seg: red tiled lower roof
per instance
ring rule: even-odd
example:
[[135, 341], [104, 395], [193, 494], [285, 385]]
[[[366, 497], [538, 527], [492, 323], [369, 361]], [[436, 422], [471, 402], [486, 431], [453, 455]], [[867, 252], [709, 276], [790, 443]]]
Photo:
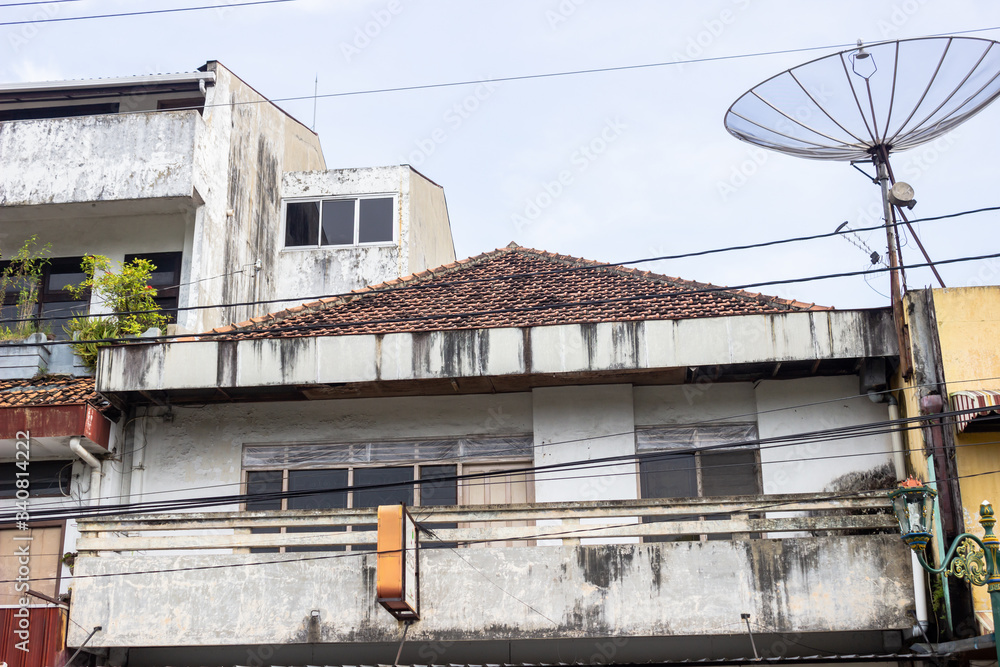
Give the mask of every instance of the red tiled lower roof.
[[39, 406], [89, 404], [103, 408], [108, 403], [94, 390], [95, 384], [94, 379], [89, 377], [55, 376], [44, 376], [36, 378], [28, 379], [0, 380], [0, 408]]
[[512, 244], [505, 248], [336, 297], [306, 304], [212, 331], [233, 338], [256, 338], [413, 332], [645, 320], [680, 319], [827, 309], [810, 304], [736, 290], [526, 248]]

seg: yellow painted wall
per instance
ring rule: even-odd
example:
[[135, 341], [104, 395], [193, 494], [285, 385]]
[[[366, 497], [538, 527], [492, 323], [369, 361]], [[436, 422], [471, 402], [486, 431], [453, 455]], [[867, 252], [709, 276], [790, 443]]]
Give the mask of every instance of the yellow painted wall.
[[[935, 289], [933, 295], [946, 382], [949, 393], [965, 390], [1000, 390], [1000, 286]], [[1000, 469], [1000, 431], [985, 433], [958, 433], [956, 437], [956, 459], [966, 530], [982, 535], [978, 520], [979, 505], [985, 498], [1000, 506], [1000, 474], [979, 474]], [[977, 614], [985, 620], [989, 619], [990, 604], [984, 587], [973, 587]]]

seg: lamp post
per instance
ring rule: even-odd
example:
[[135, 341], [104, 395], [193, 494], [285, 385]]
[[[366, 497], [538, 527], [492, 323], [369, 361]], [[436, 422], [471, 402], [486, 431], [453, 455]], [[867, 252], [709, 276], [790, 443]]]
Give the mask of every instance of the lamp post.
[[998, 658], [1000, 662], [1000, 643], [996, 642], [1000, 612], [1000, 564], [998, 560], [1000, 541], [993, 531], [996, 521], [991, 503], [985, 500], [981, 505], [979, 522], [984, 528], [984, 535], [982, 539], [970, 533], [963, 533], [956, 537], [944, 558], [941, 568], [932, 567], [925, 558], [926, 546], [932, 535], [935, 490], [910, 477], [889, 494], [903, 539], [915, 553], [920, 564], [926, 571], [935, 574], [943, 574], [966, 580], [977, 586], [986, 586], [990, 596], [994, 629], [994, 637]]

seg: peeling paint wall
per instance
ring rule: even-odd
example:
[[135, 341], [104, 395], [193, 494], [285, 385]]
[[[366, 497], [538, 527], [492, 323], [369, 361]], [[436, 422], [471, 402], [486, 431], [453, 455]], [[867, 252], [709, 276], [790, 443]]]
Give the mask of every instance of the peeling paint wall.
[[[194, 189], [200, 205], [187, 231], [182, 282], [190, 283], [181, 294], [182, 305], [210, 305], [265, 301], [275, 297], [277, 285], [277, 254], [280, 248], [280, 180], [284, 170], [325, 167], [319, 138], [219, 64], [213, 61], [208, 67], [216, 74], [216, 84], [208, 89], [204, 119], [195, 141]], [[273, 309], [267, 305], [255, 306], [234, 306], [191, 311], [179, 315], [179, 324], [189, 331], [200, 331], [246, 318]]]
[[[769, 632], [856, 631], [908, 628], [912, 622], [906, 611], [912, 600], [912, 584], [905, 544], [890, 535], [779, 540], [560, 547], [463, 549], [461, 558], [449, 550], [422, 551], [420, 558], [422, 618], [409, 629], [407, 642], [608, 637], [669, 637], [719, 634], [721, 628], [738, 628], [740, 612], [747, 612]], [[97, 646], [191, 646], [206, 645], [399, 642], [400, 627], [375, 601], [375, 557], [371, 554], [337, 559], [289, 562], [227, 569], [223, 578], [213, 569], [145, 575], [121, 587], [119, 577], [82, 578], [75, 585], [74, 625], [70, 628], [70, 645], [78, 645], [92, 626], [103, 626], [90, 644]], [[123, 555], [83, 559], [76, 572], [85, 576], [152, 569], [172, 569], [274, 560], [274, 555], [139, 556]]]
[[195, 110], [148, 114], [84, 116], [72, 118], [0, 122], [0, 206], [22, 206], [191, 196], [195, 138], [201, 119]]

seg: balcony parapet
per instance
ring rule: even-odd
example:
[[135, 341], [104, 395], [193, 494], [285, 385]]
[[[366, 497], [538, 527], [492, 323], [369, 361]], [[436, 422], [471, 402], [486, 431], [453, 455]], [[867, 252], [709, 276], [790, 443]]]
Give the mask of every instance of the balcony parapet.
[[[912, 625], [913, 588], [908, 549], [892, 531], [895, 522], [883, 497], [842, 499], [833, 493], [668, 500], [577, 502], [498, 506], [412, 508], [415, 518], [435, 532], [423, 535], [419, 557], [421, 618], [408, 630], [407, 645], [413, 653], [439, 646], [462, 647], [481, 661], [503, 662], [516, 653], [528, 662], [542, 659], [547, 640], [558, 639], [563, 661], [586, 660], [608, 638], [619, 638], [622, 660], [641, 662], [690, 649], [692, 637], [739, 634], [742, 613], [749, 613], [761, 634], [793, 633], [807, 644], [836, 641], [831, 633], [850, 633], [851, 647], [882, 651]], [[329, 510], [313, 510], [120, 516], [81, 520], [74, 580], [70, 644], [77, 647], [87, 636], [80, 628], [102, 627], [87, 648], [171, 647], [178, 659], [213, 648], [232, 662], [265, 645], [285, 664], [330, 664], [347, 651], [361, 664], [376, 663], [399, 643], [401, 626], [376, 603], [375, 509]], [[728, 649], [733, 657], [746, 655], [745, 636]]]
[[[190, 201], [193, 195], [193, 174], [197, 127], [200, 117], [194, 109], [170, 112], [87, 116], [68, 118], [0, 122], [0, 207], [27, 207], [39, 205], [59, 205], [156, 199]], [[4, 217], [15, 216], [15, 211], [7, 211]], [[103, 210], [87, 212], [94, 215], [107, 211]]]

